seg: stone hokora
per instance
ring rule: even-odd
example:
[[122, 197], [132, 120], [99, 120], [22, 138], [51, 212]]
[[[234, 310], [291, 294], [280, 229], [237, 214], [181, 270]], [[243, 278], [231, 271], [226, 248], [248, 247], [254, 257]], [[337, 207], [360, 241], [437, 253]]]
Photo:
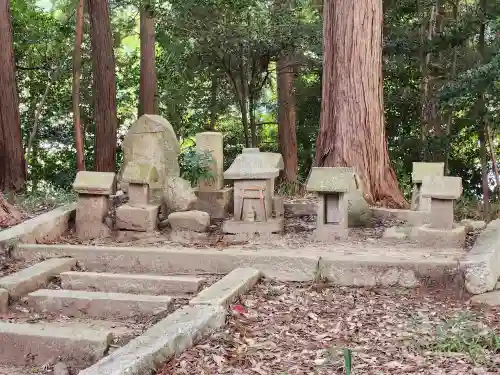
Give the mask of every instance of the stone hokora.
[[440, 177], [444, 176], [444, 163], [413, 162], [412, 173], [412, 180], [413, 186], [411, 204], [411, 209], [421, 211], [430, 211], [430, 198], [421, 196], [421, 190], [422, 184], [425, 177]]
[[307, 181], [306, 190], [317, 193], [319, 197], [319, 201], [317, 215], [317, 226], [314, 235], [319, 241], [333, 241], [338, 238], [342, 239], [347, 237], [348, 233], [348, 200], [346, 194], [357, 190], [357, 185], [354, 170], [351, 168], [331, 168], [324, 167], [320, 168], [312, 168], [311, 172]]

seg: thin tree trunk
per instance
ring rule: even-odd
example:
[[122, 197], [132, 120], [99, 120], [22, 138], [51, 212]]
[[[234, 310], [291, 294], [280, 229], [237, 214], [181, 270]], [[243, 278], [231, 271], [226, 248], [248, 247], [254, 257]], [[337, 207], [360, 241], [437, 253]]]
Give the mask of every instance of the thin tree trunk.
[[88, 11], [90, 22], [94, 86], [94, 112], [96, 132], [95, 141], [95, 171], [116, 172], [117, 125], [116, 92], [115, 61], [113, 51], [113, 43], [110, 22], [108, 4], [107, 0], [88, 0]]
[[210, 95], [211, 93], [210, 100], [210, 121], [207, 130], [214, 131], [218, 116], [218, 112], [217, 97], [219, 81], [218, 80], [218, 73], [217, 68], [214, 67], [212, 73], [211, 82]]
[[83, 38], [84, 20], [84, 6], [85, 0], [79, 0], [79, 2], [76, 14], [76, 27], [74, 48], [73, 55], [73, 72], [72, 95], [73, 116], [75, 137], [76, 161], [77, 171], [85, 170], [84, 138], [84, 133], [82, 130], [80, 111], [80, 91], [82, 42]]
[[496, 155], [496, 150], [495, 146], [493, 142], [493, 138], [491, 134], [491, 130], [487, 122], [486, 123], [486, 127], [485, 127], [487, 139], [489, 144], [492, 162], [492, 165], [494, 173], [496, 186], [495, 187], [497, 198], [500, 198], [498, 197], [500, 186], [500, 179]]
[[20, 123], [19, 102], [16, 86], [15, 65], [11, 19], [10, 1], [5, 0], [0, 2], [0, 118], [0, 191], [9, 190], [18, 191], [24, 188], [26, 177], [26, 170], [24, 154], [22, 143]]
[[249, 110], [250, 120], [251, 142], [251, 147], [258, 147], [257, 135], [257, 131], [255, 119], [255, 94], [252, 89], [250, 92], [249, 99]]
[[141, 53], [140, 68], [140, 79], [139, 108], [138, 115], [149, 114], [157, 114], [158, 110], [157, 103], [157, 79], [156, 72], [155, 49], [155, 23], [153, 11], [149, 1], [145, 1], [140, 11], [140, 48]]
[[284, 178], [286, 182], [294, 184], [298, 182], [298, 157], [296, 127], [296, 100], [294, 88], [294, 78], [295, 72], [293, 66], [290, 65], [290, 55], [282, 55], [277, 62], [277, 79], [278, 113], [278, 128], [279, 148], [284, 160]]
[[323, 38], [324, 44], [322, 98], [320, 126], [316, 149], [316, 166], [346, 166], [354, 168], [360, 179], [365, 198], [370, 204], [394, 207], [404, 207], [408, 205], [399, 188], [395, 173], [389, 160], [383, 113], [382, 66], [382, 0], [367, 0], [363, 2], [354, 2], [325, 0], [323, 13], [324, 21]]
[[242, 118], [243, 129], [244, 131], [245, 147], [250, 147], [250, 141], [248, 131], [249, 131], [248, 108], [248, 104], [249, 92], [248, 85], [246, 77], [246, 72], [244, 58], [244, 53], [243, 46], [241, 46], [241, 51], [240, 62], [241, 66], [240, 73], [241, 98], [240, 103], [240, 107]]

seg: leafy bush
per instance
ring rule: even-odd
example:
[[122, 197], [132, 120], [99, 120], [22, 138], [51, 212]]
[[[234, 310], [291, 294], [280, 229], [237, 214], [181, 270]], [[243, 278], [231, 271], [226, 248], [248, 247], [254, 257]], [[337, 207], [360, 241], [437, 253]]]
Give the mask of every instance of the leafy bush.
[[214, 180], [215, 176], [210, 166], [215, 162], [212, 156], [208, 151], [202, 152], [190, 147], [180, 155], [179, 161], [181, 172], [181, 177], [190, 182], [193, 187], [197, 185], [200, 180]]

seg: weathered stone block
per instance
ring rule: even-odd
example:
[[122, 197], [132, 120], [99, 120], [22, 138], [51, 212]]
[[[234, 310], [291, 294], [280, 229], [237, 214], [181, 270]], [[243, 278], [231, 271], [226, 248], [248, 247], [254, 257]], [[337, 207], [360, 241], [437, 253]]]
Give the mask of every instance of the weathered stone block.
[[444, 163], [441, 162], [439, 163], [417, 162], [413, 162], [412, 173], [412, 182], [417, 184], [421, 184], [424, 178], [428, 176], [432, 177], [434, 176], [439, 177], [444, 175]]
[[273, 209], [275, 217], [284, 217], [285, 208], [284, 207], [284, 198], [279, 196], [274, 196], [273, 199]]
[[428, 197], [437, 199], [448, 200], [458, 199], [462, 193], [462, 180], [460, 177], [444, 176], [439, 177], [433, 176], [424, 177], [420, 193], [423, 198]]
[[96, 238], [106, 237], [110, 235], [110, 229], [104, 222], [109, 210], [109, 201], [107, 195], [82, 195], [84, 194], [78, 196], [76, 214], [76, 234], [79, 240], [83, 241]]
[[357, 185], [353, 168], [335, 167], [312, 167], [307, 183], [306, 187], [306, 191], [330, 193], [333, 192], [340, 193], [338, 192], [346, 193], [357, 189]]
[[224, 184], [223, 169], [223, 137], [222, 133], [214, 132], [204, 132], [196, 134], [196, 147], [199, 152], [209, 152], [213, 158], [213, 162], [211, 166], [211, 170], [213, 174], [213, 179], [203, 180], [200, 181], [198, 186], [199, 190], [206, 191], [214, 191], [222, 189]]
[[168, 220], [173, 230], [188, 230], [198, 232], [206, 232], [210, 225], [210, 216], [207, 212], [193, 210], [195, 211], [174, 212], [168, 216]]
[[116, 190], [116, 177], [115, 173], [111, 172], [79, 171], [76, 176], [75, 180], [73, 184], [73, 190], [79, 194], [102, 195], [109, 195], [113, 194]]
[[149, 185], [145, 184], [129, 183], [128, 188], [129, 204], [132, 205], [138, 204], [139, 205], [148, 205], [151, 201], [151, 191]]
[[171, 176], [166, 178], [163, 194], [164, 201], [168, 211], [171, 212], [182, 211], [186, 211], [190, 210], [195, 206], [197, 199], [194, 190], [191, 186], [189, 182], [179, 177]]
[[233, 196], [233, 188], [225, 188], [215, 191], [205, 191], [195, 190], [195, 193], [198, 198], [195, 205], [196, 210], [207, 212], [212, 218], [218, 219], [222, 219], [226, 218], [228, 213], [232, 212]]
[[266, 221], [258, 222], [257, 221], [253, 222], [236, 220], [230, 220], [224, 221], [222, 228], [224, 233], [230, 233], [234, 234], [243, 233], [247, 233], [251, 234], [256, 233], [282, 233], [284, 230], [284, 218], [271, 218]]
[[431, 211], [430, 224], [432, 228], [441, 229], [452, 229], [454, 225], [454, 200], [446, 200], [431, 198]]
[[247, 153], [245, 148], [242, 154], [238, 155], [232, 164], [224, 173], [224, 178], [231, 180], [243, 180], [266, 179], [274, 179], [279, 175], [279, 171], [284, 168], [283, 160], [281, 154], [262, 152], [255, 150]]
[[3, 289], [0, 288], [0, 314], [6, 313], [8, 308], [9, 298], [9, 294], [7, 290]]
[[427, 224], [421, 226], [412, 228], [410, 234], [410, 238], [426, 246], [435, 247], [463, 247], [465, 243], [466, 233], [466, 228], [463, 226], [456, 226], [451, 229], [442, 229], [434, 228]]
[[116, 227], [119, 229], [150, 232], [157, 230], [157, 225], [159, 209], [159, 205], [133, 205], [126, 204], [116, 208]]

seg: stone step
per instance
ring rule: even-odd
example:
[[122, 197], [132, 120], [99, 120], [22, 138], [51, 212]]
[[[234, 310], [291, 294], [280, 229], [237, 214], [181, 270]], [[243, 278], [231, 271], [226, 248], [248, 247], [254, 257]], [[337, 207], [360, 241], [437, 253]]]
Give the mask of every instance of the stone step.
[[57, 327], [50, 324], [23, 324], [0, 322], [0, 364], [14, 366], [37, 365], [43, 365], [50, 361], [62, 361], [74, 368], [80, 368], [85, 367], [102, 358], [107, 351], [111, 337], [111, 333], [99, 330], [69, 327], [65, 328]]
[[471, 300], [472, 303], [485, 304], [491, 306], [500, 306], [500, 290], [490, 292], [486, 293], [477, 295], [472, 297]]
[[13, 274], [0, 278], [0, 287], [8, 291], [10, 298], [16, 299], [26, 294], [38, 289], [48, 283], [51, 278], [60, 274], [61, 272], [68, 271], [76, 264], [76, 260], [69, 258], [53, 258], [41, 262]]
[[185, 276], [165, 276], [138, 274], [121, 274], [107, 273], [85, 272], [69, 272], [61, 273], [62, 288], [66, 289], [79, 290], [88, 290], [104, 292], [133, 293], [138, 293], [156, 295], [166, 295], [190, 293], [196, 293], [200, 288], [205, 279], [199, 277]]
[[91, 292], [87, 291], [59, 290], [52, 290], [42, 289], [31, 293], [27, 297], [28, 303], [35, 311], [57, 313], [68, 316], [80, 316], [84, 315], [91, 318], [110, 320], [117, 319], [124, 319], [136, 317], [150, 317], [154, 315], [167, 312], [172, 304], [173, 300], [170, 296], [157, 296], [120, 293]]

